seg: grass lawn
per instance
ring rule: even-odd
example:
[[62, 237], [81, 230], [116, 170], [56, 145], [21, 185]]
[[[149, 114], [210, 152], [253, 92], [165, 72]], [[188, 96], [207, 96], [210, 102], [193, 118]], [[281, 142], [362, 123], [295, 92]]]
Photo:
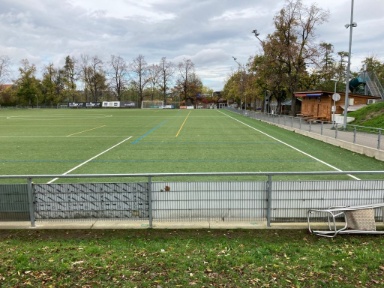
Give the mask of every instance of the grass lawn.
[[1, 230], [0, 235], [0, 287], [7, 287], [376, 287], [384, 285], [384, 268], [382, 257], [384, 250], [384, 237], [376, 236], [338, 236], [334, 239], [322, 238], [310, 235], [304, 230], [116, 230]]

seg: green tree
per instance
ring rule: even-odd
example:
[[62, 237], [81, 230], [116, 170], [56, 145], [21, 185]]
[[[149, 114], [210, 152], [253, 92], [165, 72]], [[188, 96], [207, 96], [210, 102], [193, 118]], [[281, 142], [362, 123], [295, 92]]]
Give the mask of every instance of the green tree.
[[280, 111], [281, 104], [286, 98], [286, 93], [282, 92], [287, 90], [288, 85], [289, 81], [287, 70], [287, 65], [285, 65], [285, 61], [284, 56], [275, 47], [280, 45], [278, 38], [271, 37], [268, 42], [267, 40], [263, 45], [264, 49], [264, 55], [255, 57], [255, 61], [253, 63], [252, 68], [257, 74], [257, 81], [263, 89], [263, 99], [268, 98], [269, 104], [273, 98], [277, 101], [277, 111]]
[[367, 71], [371, 72], [371, 71], [375, 73], [382, 85], [384, 86], [384, 63], [380, 61], [375, 57], [371, 56], [372, 57], [366, 57], [363, 61], [363, 63], [366, 67]]
[[341, 82], [345, 83], [347, 62], [346, 58], [347, 58], [349, 53], [344, 51], [340, 51], [337, 53], [339, 57], [339, 61], [336, 68], [336, 80], [337, 78], [339, 82]]
[[0, 106], [13, 106], [17, 105], [18, 101], [16, 86], [14, 85], [0, 85]]
[[19, 104], [24, 105], [33, 105], [38, 106], [38, 99], [41, 99], [41, 84], [39, 80], [35, 77], [36, 69], [35, 64], [30, 64], [26, 58], [21, 61], [21, 66], [19, 69], [19, 77], [16, 81], [17, 91], [17, 95], [19, 100]]
[[59, 70], [55, 69], [54, 65], [51, 62], [50, 64], [46, 66], [44, 71], [43, 74], [43, 78], [41, 82], [42, 95], [42, 99], [40, 101], [41, 104], [50, 105], [59, 103], [59, 102], [61, 98], [61, 91], [62, 83], [60, 75], [61, 74]]
[[240, 83], [241, 75], [240, 71], [237, 71], [229, 75], [227, 80], [224, 86], [222, 94], [223, 98], [227, 100], [229, 102], [233, 102], [237, 104], [239, 108], [241, 104], [241, 94]]
[[65, 63], [63, 68], [62, 69], [60, 74], [61, 74], [63, 78], [62, 81], [64, 86], [63, 89], [63, 100], [64, 98], [67, 102], [71, 101], [74, 102], [76, 101], [77, 91], [77, 87], [76, 83], [78, 79], [78, 73], [76, 68], [76, 64], [77, 62], [75, 58], [68, 55], [65, 59]]
[[334, 64], [333, 51], [333, 45], [329, 43], [322, 42], [321, 44], [320, 42], [320, 51], [322, 52], [323, 58], [320, 63], [321, 65], [322, 74], [323, 74], [326, 80], [331, 80], [334, 76], [334, 70], [333, 72]]
[[179, 101], [185, 105], [192, 105], [196, 106], [197, 102], [197, 98], [201, 93], [203, 85], [201, 80], [196, 73], [191, 70], [189, 70], [187, 74], [185, 74], [178, 79], [177, 80], [172, 93], [175, 95], [179, 95], [181, 101]]

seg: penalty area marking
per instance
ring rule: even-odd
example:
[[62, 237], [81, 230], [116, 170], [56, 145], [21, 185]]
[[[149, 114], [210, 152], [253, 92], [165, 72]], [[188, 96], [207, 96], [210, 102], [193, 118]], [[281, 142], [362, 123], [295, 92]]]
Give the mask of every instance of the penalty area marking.
[[[84, 165], [102, 155], [120, 145], [132, 138], [132, 136], [129, 137], [111, 147], [93, 157], [87, 160], [73, 168], [62, 174], [63, 176], [68, 174]], [[60, 178], [55, 178], [50, 181], [46, 183], [49, 184], [50, 184], [54, 182]]]
[[[337, 171], [342, 172], [344, 172], [342, 170], [330, 164], [311, 155], [291, 145], [272, 136], [264, 132], [245, 123], [235, 118], [220, 111], [217, 111], [236, 121], [260, 133], [294, 150], [312, 159], [317, 161]], [[362, 180], [352, 175], [348, 174], [348, 176], [356, 180]]]

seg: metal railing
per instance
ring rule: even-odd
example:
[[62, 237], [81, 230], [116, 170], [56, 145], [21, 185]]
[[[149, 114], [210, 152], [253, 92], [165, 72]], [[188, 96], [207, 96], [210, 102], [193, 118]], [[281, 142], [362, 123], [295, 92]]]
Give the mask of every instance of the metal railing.
[[383, 129], [356, 125], [347, 124], [347, 129], [344, 129], [342, 124], [332, 123], [324, 121], [306, 121], [301, 117], [297, 117], [286, 115], [282, 115], [241, 110], [228, 108], [231, 111], [251, 118], [260, 120], [271, 123], [278, 124], [282, 126], [285, 126], [291, 129], [296, 129], [334, 138], [355, 144], [370, 147], [379, 150], [384, 150], [382, 142]]
[[[166, 173], [144, 174], [42, 175], [8, 175], [0, 176], [0, 180], [13, 179], [24, 179], [26, 184], [0, 184], [0, 221], [29, 221], [34, 228], [36, 221], [51, 220], [56, 221], [65, 220], [69, 221], [93, 219], [114, 220], [147, 221], [149, 227], [153, 227], [153, 222], [175, 221], [188, 222], [213, 221], [225, 223], [231, 221], [248, 222], [266, 222], [269, 228], [271, 223], [290, 222], [306, 222], [307, 209], [318, 209], [332, 206], [373, 204], [384, 202], [384, 171], [325, 171], [321, 172], [254, 172], [212, 173]], [[374, 175], [374, 180], [350, 180], [349, 175], [364, 175]], [[46, 179], [59, 178], [63, 183], [41, 184], [36, 182]], [[120, 179], [122, 181], [97, 183], [91, 180], [96, 179]], [[189, 181], [177, 181], [177, 177], [190, 177]], [[221, 177], [223, 181], [211, 181], [212, 177]], [[384, 216], [377, 214], [376, 219], [381, 222]], [[235, 180], [228, 180], [233, 176], [239, 177]], [[248, 177], [241, 181], [240, 177]], [[251, 176], [255, 180], [248, 180]], [[71, 183], [64, 183], [71, 179]], [[141, 181], [134, 182], [135, 178]]]
[[377, 77], [376, 73], [372, 72], [373, 71], [369, 72], [365, 71], [360, 74], [360, 76], [365, 82], [368, 89], [370, 93], [370, 95], [376, 96], [380, 96], [382, 100], [383, 98], [384, 100], [384, 90], [382, 85]]

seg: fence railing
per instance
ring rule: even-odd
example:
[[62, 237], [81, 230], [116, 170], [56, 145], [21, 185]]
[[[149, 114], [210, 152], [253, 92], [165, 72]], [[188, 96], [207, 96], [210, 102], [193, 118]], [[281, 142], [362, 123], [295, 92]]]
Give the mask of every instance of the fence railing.
[[[308, 209], [319, 209], [331, 206], [360, 205], [384, 202], [384, 171], [326, 171], [322, 172], [254, 172], [214, 173], [176, 173], [130, 174], [56, 175], [10, 175], [0, 176], [1, 180], [12, 179], [25, 179], [25, 184], [0, 184], [0, 221], [30, 221], [33, 228], [36, 221], [51, 220], [57, 221], [61, 220], [112, 219], [117, 220], [148, 221], [149, 227], [153, 227], [153, 221], [177, 221], [188, 222], [211, 221], [224, 222], [228, 221], [259, 222], [266, 222], [268, 227], [273, 223], [284, 222], [305, 222]], [[37, 184], [33, 183], [48, 178], [65, 182], [71, 179], [70, 183]], [[364, 175], [370, 174], [375, 180], [354, 180], [347, 175]], [[245, 180], [227, 180], [230, 176], [245, 177], [254, 177], [255, 181]], [[121, 181], [98, 183], [90, 180], [95, 178], [99, 180], [121, 178]], [[304, 179], [304, 174], [311, 180], [285, 180], [291, 177]], [[176, 181], [177, 177], [190, 177], [191, 181]], [[378, 210], [376, 217], [377, 221], [383, 221], [383, 217]], [[212, 177], [224, 179], [221, 181], [211, 181]], [[134, 182], [134, 178], [147, 180]], [[201, 181], [201, 177], [206, 178], [206, 181]]]
[[282, 115], [241, 110], [230, 108], [227, 109], [231, 111], [252, 118], [292, 128], [310, 132], [325, 136], [327, 136], [349, 142], [355, 144], [357, 144], [373, 148], [379, 150], [384, 150], [384, 146], [382, 143], [383, 139], [383, 129], [379, 128], [347, 124], [346, 130], [343, 125], [336, 123], [331, 123], [323, 121], [306, 121], [301, 117], [297, 117], [286, 115]]

